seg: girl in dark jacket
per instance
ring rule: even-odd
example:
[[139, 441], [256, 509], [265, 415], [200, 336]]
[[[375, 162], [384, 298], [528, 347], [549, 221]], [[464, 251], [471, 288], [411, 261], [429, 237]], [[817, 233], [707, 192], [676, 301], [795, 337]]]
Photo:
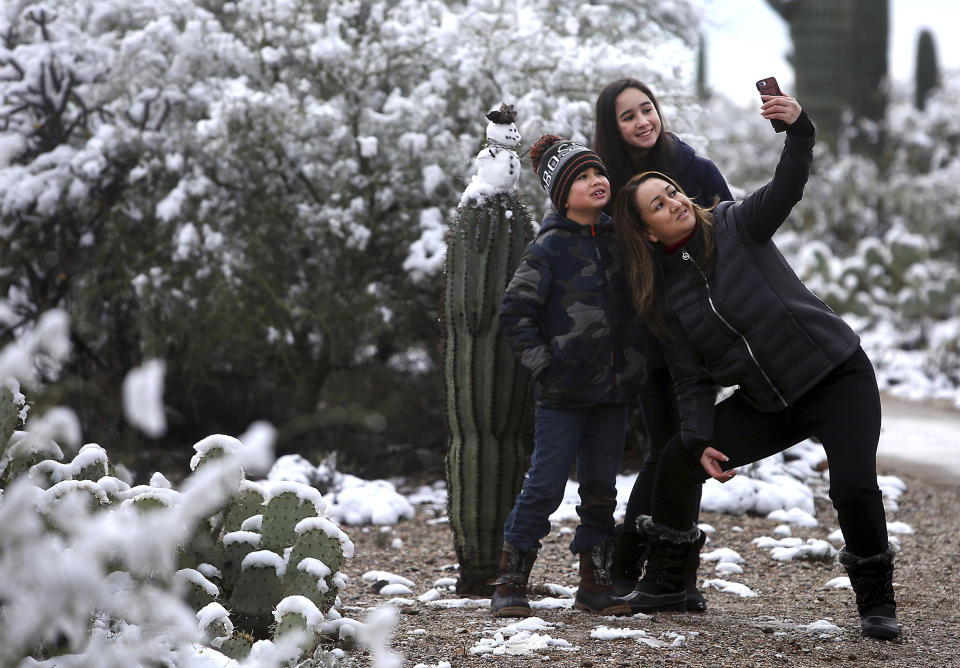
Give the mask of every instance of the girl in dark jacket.
[[[830, 494], [846, 544], [839, 554], [854, 587], [864, 635], [887, 639], [898, 636], [892, 585], [893, 552], [888, 543], [884, 510], [876, 478], [876, 454], [881, 418], [879, 394], [873, 368], [850, 327], [805, 287], [770, 239], [802, 196], [812, 158], [814, 127], [793, 97], [764, 97], [763, 117], [788, 122], [786, 144], [772, 181], [739, 203], [720, 203], [712, 214], [693, 204], [670, 177], [656, 172], [636, 175], [621, 191], [616, 204], [616, 225], [625, 247], [633, 299], [646, 324], [662, 338], [676, 386], [682, 434], [666, 446], [656, 478], [651, 518], [643, 522], [648, 539], [648, 568], [631, 596], [633, 609], [682, 609], [686, 590], [681, 566], [696, 546], [697, 489], [708, 476], [724, 483], [736, 474], [733, 469], [781, 451], [811, 436], [821, 440], [830, 465]], [[715, 405], [716, 386], [740, 386], [730, 398]]]
[[[693, 148], [668, 131], [656, 97], [647, 85], [635, 78], [623, 78], [606, 85], [597, 99], [594, 149], [607, 166], [612, 196], [607, 212], [612, 213], [613, 203], [621, 188], [636, 174], [653, 170], [669, 175], [700, 207], [711, 208], [718, 202], [733, 199], [728, 186], [720, 171], [712, 161], [696, 154]], [[631, 592], [642, 571], [644, 552], [642, 536], [638, 533], [637, 519], [650, 513], [654, 479], [663, 449], [670, 438], [679, 433], [679, 418], [669, 371], [659, 344], [651, 337], [647, 353], [647, 383], [640, 389], [639, 406], [648, 440], [648, 450], [628, 500], [622, 527], [618, 527], [616, 557], [614, 567], [614, 585], [620, 595]], [[703, 611], [707, 602], [696, 588], [696, 561], [692, 560], [687, 576], [687, 610]]]

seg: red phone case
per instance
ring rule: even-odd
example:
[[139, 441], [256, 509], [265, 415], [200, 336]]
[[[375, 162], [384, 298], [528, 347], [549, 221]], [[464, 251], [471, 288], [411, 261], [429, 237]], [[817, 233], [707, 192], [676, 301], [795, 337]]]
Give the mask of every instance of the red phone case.
[[[783, 94], [780, 89], [777, 81], [775, 77], [767, 77], [756, 82], [756, 86], [761, 95], [779, 96]], [[771, 124], [776, 132], [781, 132], [786, 130], [788, 126], [784, 121], [777, 119], [771, 119]]]

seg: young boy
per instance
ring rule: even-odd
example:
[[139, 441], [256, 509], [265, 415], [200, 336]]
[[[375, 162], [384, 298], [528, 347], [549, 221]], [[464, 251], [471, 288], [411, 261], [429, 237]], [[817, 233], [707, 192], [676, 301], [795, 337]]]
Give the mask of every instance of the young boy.
[[543, 135], [530, 149], [533, 167], [556, 209], [545, 218], [538, 235], [528, 246], [503, 298], [500, 325], [512, 349], [535, 378], [535, 435], [530, 467], [521, 491], [505, 523], [503, 553], [491, 607], [495, 616], [527, 616], [531, 613], [525, 590], [541, 539], [550, 532], [549, 515], [559, 507], [571, 467], [576, 462], [580, 499], [577, 509], [580, 521], [569, 549], [580, 557], [580, 582], [574, 607], [601, 615], [630, 615], [629, 605], [617, 598], [610, 581], [616, 500], [615, 480], [624, 447], [628, 401], [644, 368], [640, 334], [622, 274], [622, 262], [611, 218], [602, 212], [611, 195], [605, 167], [596, 154], [584, 146], [553, 135]]

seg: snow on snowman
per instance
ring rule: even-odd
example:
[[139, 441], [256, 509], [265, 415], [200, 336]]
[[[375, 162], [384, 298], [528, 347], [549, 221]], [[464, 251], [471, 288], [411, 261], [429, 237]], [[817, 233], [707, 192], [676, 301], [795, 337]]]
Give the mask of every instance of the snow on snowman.
[[515, 123], [516, 113], [513, 106], [503, 103], [499, 108], [490, 111], [485, 115], [489, 122], [486, 127], [486, 144], [476, 157], [477, 172], [467, 190], [471, 195], [487, 195], [499, 192], [510, 192], [517, 186], [520, 172], [520, 159], [515, 149], [519, 144], [521, 137]]

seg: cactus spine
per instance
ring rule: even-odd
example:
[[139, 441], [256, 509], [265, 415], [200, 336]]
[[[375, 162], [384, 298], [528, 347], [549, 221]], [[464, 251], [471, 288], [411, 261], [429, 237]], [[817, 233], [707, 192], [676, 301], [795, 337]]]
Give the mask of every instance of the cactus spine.
[[443, 311], [445, 404], [448, 432], [447, 473], [449, 515], [460, 565], [459, 594], [488, 593], [488, 582], [496, 576], [502, 542], [502, 526], [521, 487], [529, 450], [529, 417], [531, 413], [531, 377], [518, 362], [500, 332], [498, 314], [504, 291], [533, 232], [531, 215], [513, 188], [472, 198], [465, 195], [448, 230]]

